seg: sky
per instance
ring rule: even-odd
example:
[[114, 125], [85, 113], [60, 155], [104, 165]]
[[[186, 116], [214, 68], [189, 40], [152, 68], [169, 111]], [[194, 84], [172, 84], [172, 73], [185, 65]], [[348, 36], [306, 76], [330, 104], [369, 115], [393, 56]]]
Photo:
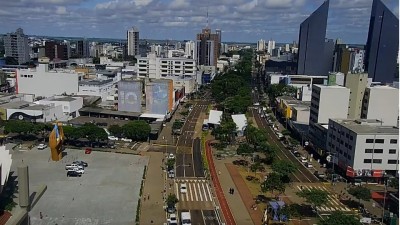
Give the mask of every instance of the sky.
[[[222, 29], [222, 42], [255, 42], [260, 39], [268, 40], [272, 39], [279, 43], [291, 43], [298, 40], [299, 26], [308, 16], [322, 4], [324, 0], [0, 0], [0, 33], [14, 32], [18, 27], [22, 27], [27, 35], [39, 35], [73, 37], [102, 38], [126, 38], [126, 30], [133, 26], [139, 27], [140, 33], [140, 39], [177, 40], [193, 40], [196, 36], [207, 24], [207, 9], [208, 11], [210, 29]], [[331, 0], [328, 20], [327, 37], [332, 39], [341, 38], [345, 43], [362, 44], [366, 42], [368, 30], [372, 0]], [[385, 4], [398, 16], [399, 12], [399, 0], [384, 0]]]

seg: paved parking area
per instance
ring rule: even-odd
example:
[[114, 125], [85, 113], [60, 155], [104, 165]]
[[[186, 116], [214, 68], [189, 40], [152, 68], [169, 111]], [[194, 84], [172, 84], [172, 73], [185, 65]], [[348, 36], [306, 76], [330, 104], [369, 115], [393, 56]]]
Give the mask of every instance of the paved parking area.
[[[12, 154], [13, 159], [12, 170], [16, 171], [18, 164], [23, 162], [29, 166], [30, 192], [34, 191], [39, 185], [46, 184], [47, 190], [37, 204], [30, 213], [32, 225], [93, 224], [113, 224], [117, 225], [134, 224], [138, 199], [144, 167], [148, 162], [148, 158], [134, 155], [99, 152], [94, 152], [85, 156], [84, 151], [67, 149], [66, 151], [67, 155], [59, 162], [51, 162], [49, 149], [38, 151], [35, 147], [32, 151], [13, 151]], [[75, 160], [81, 160], [86, 161], [89, 165], [85, 170], [85, 174], [80, 177], [66, 177], [65, 165]], [[43, 215], [43, 219], [40, 219], [40, 211]]]

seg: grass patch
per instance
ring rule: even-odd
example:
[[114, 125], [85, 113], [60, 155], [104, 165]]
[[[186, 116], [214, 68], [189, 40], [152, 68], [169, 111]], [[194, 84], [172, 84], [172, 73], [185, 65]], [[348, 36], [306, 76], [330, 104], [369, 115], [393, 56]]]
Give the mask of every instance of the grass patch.
[[206, 136], [208, 135], [208, 131], [203, 131], [205, 132], [202, 132], [201, 140], [201, 144], [202, 158], [203, 167], [205, 174], [209, 174], [208, 173], [209, 168], [207, 159], [206, 154]]
[[140, 220], [140, 215], [141, 209], [140, 211], [141, 204], [141, 200], [139, 197], [138, 202], [136, 213], [136, 217], [135, 220], [136, 225], [139, 225], [140, 223], [139, 224]]

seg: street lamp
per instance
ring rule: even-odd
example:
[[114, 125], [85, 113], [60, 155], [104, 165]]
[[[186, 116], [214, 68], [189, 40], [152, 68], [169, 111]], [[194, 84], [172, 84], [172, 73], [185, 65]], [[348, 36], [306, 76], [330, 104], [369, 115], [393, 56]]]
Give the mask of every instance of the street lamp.
[[326, 159], [328, 162], [332, 162], [332, 168], [333, 172], [331, 180], [332, 185], [334, 182], [335, 169], [334, 171], [335, 160], [336, 152], [333, 153], [329, 152], [330, 156], [329, 154]]
[[167, 138], [166, 140], [165, 136], [163, 136], [163, 140], [165, 140], [165, 155], [167, 155]]

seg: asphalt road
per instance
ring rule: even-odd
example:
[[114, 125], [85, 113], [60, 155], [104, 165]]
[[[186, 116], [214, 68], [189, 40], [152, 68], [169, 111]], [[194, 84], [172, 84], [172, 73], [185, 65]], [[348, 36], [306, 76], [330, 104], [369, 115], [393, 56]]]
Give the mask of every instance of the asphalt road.
[[295, 172], [291, 174], [291, 179], [295, 181], [308, 183], [319, 182], [318, 178], [313, 175], [305, 166], [301, 164], [299, 160], [292, 154], [285, 147], [280, 141], [266, 121], [265, 118], [261, 118], [260, 114], [258, 113], [257, 109], [251, 109], [251, 112], [257, 123], [258, 127], [263, 128], [267, 131], [267, 138], [269, 143], [276, 146], [278, 150], [277, 153], [279, 159], [284, 160], [288, 160], [292, 162], [297, 168]]
[[202, 161], [201, 148], [201, 142], [200, 138], [196, 138], [194, 141], [193, 146], [193, 157], [195, 177], [204, 177], [204, 170]]
[[[214, 210], [190, 210], [191, 218], [191, 224], [194, 225], [219, 225], [216, 215]], [[181, 217], [181, 212], [179, 212], [179, 221]], [[184, 211], [188, 211], [186, 210], [181, 210]]]

